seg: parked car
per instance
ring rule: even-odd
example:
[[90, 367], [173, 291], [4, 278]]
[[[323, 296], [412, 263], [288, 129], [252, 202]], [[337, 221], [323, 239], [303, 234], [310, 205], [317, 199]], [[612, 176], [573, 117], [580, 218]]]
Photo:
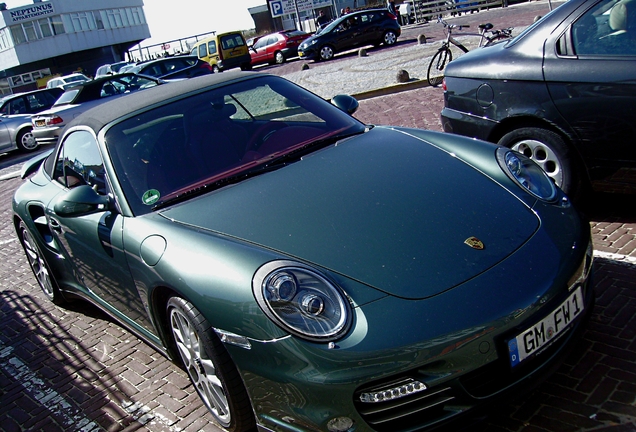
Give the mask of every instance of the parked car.
[[366, 125], [351, 116], [358, 104], [351, 96], [337, 95], [330, 103], [279, 76], [237, 71], [163, 85], [105, 103], [77, 117], [67, 128], [53, 151], [25, 164], [22, 175], [29, 178], [15, 193], [13, 204], [15, 227], [43, 293], [56, 304], [79, 297], [95, 303], [166, 356], [181, 362], [217, 423], [228, 430], [363, 431], [420, 430], [463, 418], [539, 382], [558, 366], [575, 342], [593, 305], [591, 233], [589, 225], [535, 162], [505, 147], [441, 132]]
[[149, 76], [166, 80], [186, 79], [213, 73], [210, 65], [194, 56], [187, 55], [185, 56], [178, 56], [161, 58], [140, 63], [133, 67], [127, 70], [127, 72]]
[[133, 64], [127, 61], [121, 61], [111, 64], [106, 64], [101, 66], [97, 69], [95, 75], [95, 79], [103, 76], [112, 75], [120, 72], [120, 70], [125, 66]]
[[636, 133], [636, 83], [634, 79], [636, 68], [636, 45], [629, 37], [630, 29], [636, 28], [635, 3], [622, 0], [572, 0], [564, 3], [509, 42], [469, 52], [449, 64], [445, 72], [445, 105], [441, 117], [445, 131], [491, 141], [522, 152], [540, 164], [559, 186], [575, 199], [585, 195], [584, 191], [590, 184], [598, 189], [621, 184], [635, 186], [636, 176], [628, 174], [636, 169], [636, 147], [632, 144]]
[[383, 44], [389, 46], [395, 44], [401, 33], [401, 28], [397, 20], [397, 16], [391, 13], [386, 9], [371, 9], [347, 14], [333, 21], [324, 28], [301, 43], [298, 50], [300, 59], [327, 60], [332, 59], [336, 53], [362, 46], [370, 45], [379, 46]]
[[216, 73], [236, 68], [243, 70], [251, 70], [251, 59], [247, 44], [241, 32], [240, 31], [217, 34], [197, 42], [191, 50], [190, 54], [196, 56], [200, 59], [210, 64], [214, 73]]
[[259, 38], [250, 48], [251, 62], [252, 66], [265, 63], [274, 64], [281, 64], [290, 58], [298, 56], [298, 45], [303, 41], [312, 35], [303, 31], [293, 30], [287, 30], [265, 35]]
[[65, 90], [74, 86], [91, 80], [85, 75], [81, 73], [74, 73], [67, 75], [53, 78], [47, 81], [46, 88], [53, 88], [57, 87], [61, 88]]
[[33, 135], [32, 130], [31, 116], [32, 114], [49, 108], [63, 91], [62, 89], [56, 88], [46, 89], [4, 96], [0, 101], [0, 153], [15, 150], [27, 152], [37, 149], [38, 145]]
[[51, 107], [58, 98], [64, 92], [61, 88], [57, 88], [41, 89], [22, 93], [7, 95], [0, 99], [0, 115], [29, 114], [33, 114], [42, 111]]
[[31, 121], [33, 128], [33, 135], [38, 144], [52, 144], [56, 143], [65, 126], [81, 113], [111, 98], [122, 96], [163, 83], [161, 79], [130, 73], [125, 73], [99, 78], [76, 86], [64, 92], [51, 108], [41, 112], [31, 117]]

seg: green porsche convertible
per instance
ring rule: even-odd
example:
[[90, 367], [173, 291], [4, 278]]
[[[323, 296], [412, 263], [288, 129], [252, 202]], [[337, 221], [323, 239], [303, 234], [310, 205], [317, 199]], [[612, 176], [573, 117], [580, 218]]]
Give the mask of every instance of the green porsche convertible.
[[237, 71], [171, 83], [121, 97], [84, 113], [65, 127], [56, 148], [29, 161], [23, 168], [24, 182], [14, 195], [14, 224], [36, 278], [47, 297], [59, 305], [79, 298], [92, 302], [166, 356], [183, 364], [215, 423], [230, 431], [413, 431], [467, 421], [500, 399], [520, 394], [554, 371], [576, 340], [594, 303], [590, 280], [592, 253], [589, 225], [535, 162], [507, 148], [458, 136], [413, 129], [362, 124], [352, 116], [358, 103], [346, 94], [324, 100], [279, 76]]

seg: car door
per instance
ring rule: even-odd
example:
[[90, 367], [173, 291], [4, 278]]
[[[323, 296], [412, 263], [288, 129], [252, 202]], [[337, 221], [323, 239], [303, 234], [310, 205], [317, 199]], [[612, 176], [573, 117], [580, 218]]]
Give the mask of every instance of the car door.
[[369, 12], [359, 16], [360, 24], [359, 33], [360, 45], [364, 45], [372, 43], [382, 39], [382, 35], [379, 29], [379, 18], [377, 14], [373, 12]]
[[[95, 137], [87, 131], [79, 130], [66, 135], [58, 154], [53, 174], [53, 181], [58, 182], [64, 190], [56, 199], [47, 204], [46, 210], [48, 223], [62, 255], [73, 269], [76, 280], [86, 292], [111, 311], [152, 332], [152, 326], [149, 320], [129, 269], [123, 245], [123, 230], [124, 218], [114, 209], [102, 208], [91, 212], [83, 211], [77, 216], [62, 211], [59, 205], [60, 201], [78, 187], [87, 185], [93, 188], [100, 195], [108, 195], [110, 190], [101, 156]], [[71, 205], [64, 208], [75, 208]]]
[[343, 20], [339, 26], [332, 30], [331, 35], [332, 37], [331, 42], [337, 52], [356, 47], [358, 44], [358, 38], [360, 30], [358, 27], [359, 22], [356, 16], [353, 15]]
[[619, 168], [636, 168], [636, 147], [633, 142], [636, 131], [636, 74], [636, 45], [626, 37], [629, 32], [612, 26], [623, 25], [636, 32], [636, 14], [631, 11], [621, 18], [616, 16], [622, 5], [626, 4], [633, 8], [636, 4], [622, 1], [609, 0], [587, 2], [571, 20], [563, 23], [545, 43], [544, 75], [551, 96], [557, 109], [569, 124], [579, 140], [579, 150], [588, 161], [588, 167], [593, 178], [600, 178]]
[[9, 150], [15, 148], [15, 143], [12, 142], [11, 135], [6, 125], [7, 118], [1, 115], [0, 116], [0, 151]]
[[270, 46], [271, 37], [267, 36], [257, 40], [252, 49], [251, 56], [253, 64], [259, 63], [263, 63], [267, 61], [268, 49], [269, 44]]

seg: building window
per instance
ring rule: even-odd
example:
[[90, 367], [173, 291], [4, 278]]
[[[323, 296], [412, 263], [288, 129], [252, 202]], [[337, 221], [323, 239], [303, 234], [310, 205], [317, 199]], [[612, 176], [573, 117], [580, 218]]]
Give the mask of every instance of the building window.
[[90, 29], [96, 27], [90, 18], [88, 17], [92, 18], [92, 13], [90, 16], [85, 12], [80, 12], [74, 13], [69, 14], [70, 16], [74, 32], [79, 32], [92, 30]]
[[124, 22], [121, 14], [121, 10], [119, 9], [113, 9], [107, 11], [108, 22], [110, 28], [117, 28], [124, 27]]
[[8, 36], [7, 38], [7, 33], [4, 29], [0, 29], [0, 50], [4, 50], [10, 48], [9, 41]]
[[42, 38], [41, 32], [39, 31], [39, 27], [35, 25], [35, 24], [32, 20], [31, 22], [27, 22], [22, 24], [25, 33], [28, 41], [35, 41]]
[[97, 29], [99, 30], [103, 30], [105, 28], [104, 25], [103, 19], [100, 11], [95, 11], [97, 12], [93, 12], [93, 17], [95, 21]]
[[48, 18], [44, 18], [37, 21], [43, 37], [51, 37], [53, 36], [53, 32]]
[[144, 23], [143, 12], [141, 8], [131, 8], [130, 10], [129, 8], [130, 16], [130, 20], [129, 20], [132, 25], [140, 25]]
[[50, 20], [53, 30], [54, 35], [59, 35], [64, 34], [66, 33], [62, 18], [59, 14], [55, 16], [51, 17]]
[[22, 44], [27, 42], [27, 39], [23, 29], [21, 25], [16, 25], [11, 27], [10, 26], [11, 34], [12, 38], [14, 42], [14, 45]]

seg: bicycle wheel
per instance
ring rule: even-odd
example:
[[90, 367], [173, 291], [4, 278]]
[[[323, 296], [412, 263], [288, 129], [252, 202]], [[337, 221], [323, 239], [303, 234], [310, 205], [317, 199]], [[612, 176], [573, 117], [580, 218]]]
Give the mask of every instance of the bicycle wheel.
[[501, 34], [487, 40], [486, 44], [483, 46], [489, 46], [496, 43], [500, 42], [500, 41], [509, 39], [512, 37]]
[[432, 58], [428, 68], [427, 75], [427, 80], [430, 86], [436, 86], [441, 83], [446, 65], [452, 60], [452, 53], [449, 48], [443, 47], [437, 51], [437, 52]]

